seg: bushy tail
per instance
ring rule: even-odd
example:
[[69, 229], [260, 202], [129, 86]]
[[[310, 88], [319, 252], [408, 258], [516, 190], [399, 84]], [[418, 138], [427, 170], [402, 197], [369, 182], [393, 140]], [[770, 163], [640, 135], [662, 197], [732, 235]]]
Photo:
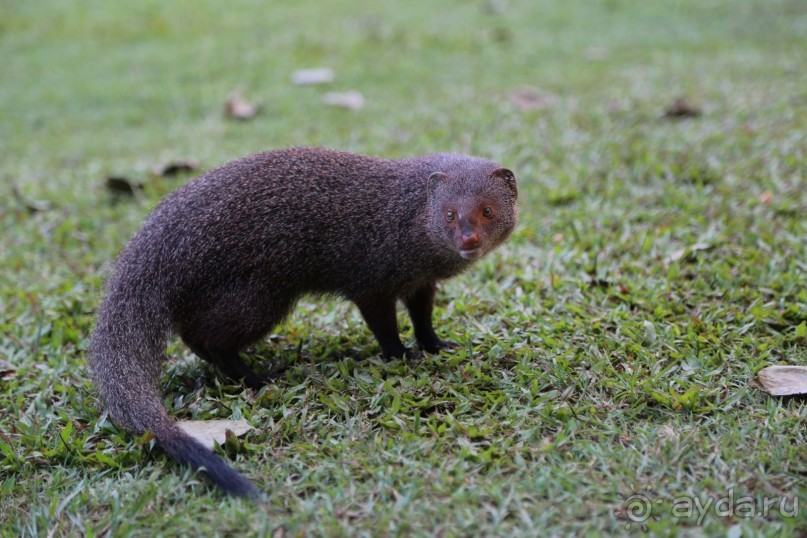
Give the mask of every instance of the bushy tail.
[[160, 307], [151, 307], [125, 291], [121, 292], [113, 288], [101, 307], [89, 350], [89, 364], [94, 382], [112, 419], [120, 426], [138, 436], [150, 430], [162, 449], [179, 462], [201, 471], [214, 483], [232, 495], [257, 499], [259, 492], [251, 482], [230, 467], [217, 455], [186, 434], [168, 415], [162, 403], [159, 381], [164, 361], [164, 352], [171, 321]]

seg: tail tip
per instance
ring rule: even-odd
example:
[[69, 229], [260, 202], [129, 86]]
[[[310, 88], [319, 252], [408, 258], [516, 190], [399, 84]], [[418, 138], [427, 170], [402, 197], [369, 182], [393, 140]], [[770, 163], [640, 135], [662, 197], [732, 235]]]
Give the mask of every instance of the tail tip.
[[173, 425], [169, 431], [157, 436], [158, 444], [171, 456], [181, 463], [201, 472], [213, 483], [232, 496], [256, 501], [262, 499], [262, 493], [252, 482], [232, 468], [212, 451], [184, 433], [177, 427]]

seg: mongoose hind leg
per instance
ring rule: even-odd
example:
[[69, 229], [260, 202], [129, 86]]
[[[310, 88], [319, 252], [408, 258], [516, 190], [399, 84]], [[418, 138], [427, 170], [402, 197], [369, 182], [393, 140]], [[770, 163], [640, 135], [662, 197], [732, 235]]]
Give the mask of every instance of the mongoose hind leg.
[[260, 340], [281, 320], [288, 310], [286, 302], [274, 300], [272, 296], [255, 287], [251, 289], [232, 285], [219, 293], [215, 300], [210, 301], [207, 308], [200, 308], [182, 320], [179, 330], [181, 338], [196, 355], [212, 363], [226, 376], [235, 380], [244, 380], [245, 384], [252, 388], [259, 388], [279, 373], [275, 367], [263, 374], [256, 373], [242, 358], [241, 353], [250, 345]]

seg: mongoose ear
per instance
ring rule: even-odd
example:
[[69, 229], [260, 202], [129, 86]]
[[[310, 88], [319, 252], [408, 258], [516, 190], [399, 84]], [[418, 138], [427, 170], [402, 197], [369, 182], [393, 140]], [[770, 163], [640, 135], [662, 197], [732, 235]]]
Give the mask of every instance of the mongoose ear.
[[428, 179], [428, 192], [430, 196], [433, 194], [436, 188], [439, 183], [448, 179], [448, 176], [444, 173], [439, 172], [435, 172], [430, 175]]
[[507, 187], [510, 191], [514, 199], [516, 199], [518, 192], [516, 180], [514, 174], [511, 170], [504, 168], [500, 168], [493, 171], [490, 175], [491, 178], [501, 180]]

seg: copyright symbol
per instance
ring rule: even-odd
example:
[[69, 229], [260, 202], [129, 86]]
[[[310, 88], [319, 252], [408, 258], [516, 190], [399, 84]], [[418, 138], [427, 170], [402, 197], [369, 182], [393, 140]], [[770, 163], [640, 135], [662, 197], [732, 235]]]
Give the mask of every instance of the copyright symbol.
[[635, 494], [626, 499], [625, 504], [627, 515], [631, 521], [639, 523], [647, 521], [651, 514], [652, 505], [649, 499], [645, 495]]

